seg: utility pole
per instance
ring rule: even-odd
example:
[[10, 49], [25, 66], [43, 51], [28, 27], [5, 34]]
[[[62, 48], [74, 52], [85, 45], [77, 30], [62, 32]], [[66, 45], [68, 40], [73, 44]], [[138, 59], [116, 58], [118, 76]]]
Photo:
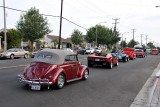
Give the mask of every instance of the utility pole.
[[[115, 20], [115, 23], [111, 23], [114, 24], [114, 36], [116, 36], [116, 29], [118, 23], [120, 23], [116, 21], [120, 20], [120, 18], [116, 18], [111, 20]], [[115, 44], [116, 46], [116, 43]]]
[[146, 47], [147, 45], [147, 36], [149, 35], [146, 35]]
[[133, 34], [133, 41], [134, 39], [134, 34], [136, 29], [131, 29]]
[[119, 22], [116, 21], [120, 20], [120, 18], [116, 18], [111, 20], [115, 20], [115, 23], [113, 23], [114, 25], [114, 31], [116, 35], [116, 27]]
[[58, 49], [60, 49], [61, 41], [61, 35], [62, 23], [62, 18], [63, 6], [63, 0], [61, 0], [61, 6], [60, 19], [60, 25], [59, 34], [59, 38]]
[[142, 40], [143, 34], [141, 34], [141, 47], [142, 45]]
[[4, 16], [4, 51], [8, 50], [7, 49], [7, 42], [6, 29], [6, 17], [5, 4], [5, 0], [3, 0], [3, 4]]

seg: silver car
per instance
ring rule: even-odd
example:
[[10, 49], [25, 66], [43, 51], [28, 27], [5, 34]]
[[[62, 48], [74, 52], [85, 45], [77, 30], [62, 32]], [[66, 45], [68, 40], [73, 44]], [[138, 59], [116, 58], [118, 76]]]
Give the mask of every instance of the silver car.
[[24, 50], [25, 49], [17, 48], [12, 48], [10, 49], [9, 49], [2, 53], [0, 53], [0, 58], [8, 58], [12, 59], [17, 58], [24, 57], [25, 59], [28, 58], [29, 52]]

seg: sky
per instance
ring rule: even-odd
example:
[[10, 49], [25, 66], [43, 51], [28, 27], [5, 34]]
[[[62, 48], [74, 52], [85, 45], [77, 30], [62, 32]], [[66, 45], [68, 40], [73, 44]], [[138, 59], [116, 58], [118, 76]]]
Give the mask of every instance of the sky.
[[[141, 34], [143, 34], [142, 37], [142, 41], [144, 45], [146, 42], [146, 35], [147, 37], [147, 42], [154, 42], [155, 45], [160, 46], [160, 8], [156, 8], [155, 6], [159, 5], [160, 6], [160, 1], [158, 0], [63, 0], [63, 17], [64, 17], [85, 28], [82, 28], [77, 26], [63, 19], [62, 28], [62, 37], [65, 38], [70, 37], [75, 28], [81, 31], [85, 36], [87, 30], [83, 29], [86, 28], [87, 29], [94, 26], [98, 24], [105, 26], [109, 28], [113, 28], [114, 26], [113, 22], [116, 22], [112, 19], [119, 18], [117, 26], [117, 30], [122, 34], [123, 34], [123, 39], [127, 38], [126, 39], [127, 42], [131, 40], [133, 37], [132, 30], [130, 29], [136, 29], [135, 32], [135, 40], [139, 42], [140, 44], [141, 40]], [[8, 7], [21, 10], [25, 10], [25, 11], [31, 8], [31, 7], [35, 7], [39, 9], [40, 13], [48, 15], [60, 16], [61, 0], [5, 0], [6, 7]], [[6, 19], [7, 29], [12, 28], [16, 28], [17, 21], [19, 20], [20, 16], [20, 15], [25, 14], [24, 13], [12, 10], [6, 9], [6, 14], [7, 18]], [[47, 16], [50, 27], [51, 31], [52, 29], [51, 35], [59, 35], [59, 25], [60, 21], [58, 17], [48, 17]], [[0, 29], [4, 27], [4, 22], [3, 9], [4, 8], [0, 7]], [[0, 0], [0, 6], [3, 6], [3, 0]]]

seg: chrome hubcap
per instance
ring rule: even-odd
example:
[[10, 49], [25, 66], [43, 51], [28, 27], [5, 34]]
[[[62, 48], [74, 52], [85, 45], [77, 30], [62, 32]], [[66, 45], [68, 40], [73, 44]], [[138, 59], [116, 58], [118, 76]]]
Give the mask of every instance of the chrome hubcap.
[[59, 87], [63, 87], [64, 83], [65, 79], [64, 81], [64, 76], [63, 75], [59, 75], [58, 80], [58, 85]]
[[85, 79], [87, 79], [89, 75], [88, 71], [85, 71], [84, 75]]

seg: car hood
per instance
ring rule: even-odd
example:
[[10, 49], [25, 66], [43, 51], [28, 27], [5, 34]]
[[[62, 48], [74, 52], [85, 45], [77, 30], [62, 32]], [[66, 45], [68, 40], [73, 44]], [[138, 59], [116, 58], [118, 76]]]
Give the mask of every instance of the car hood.
[[36, 79], [43, 79], [45, 75], [49, 73], [58, 67], [56, 66], [58, 65], [47, 64], [49, 63], [35, 62], [37, 63], [32, 63], [25, 69], [23, 74], [25, 78], [29, 80]]

